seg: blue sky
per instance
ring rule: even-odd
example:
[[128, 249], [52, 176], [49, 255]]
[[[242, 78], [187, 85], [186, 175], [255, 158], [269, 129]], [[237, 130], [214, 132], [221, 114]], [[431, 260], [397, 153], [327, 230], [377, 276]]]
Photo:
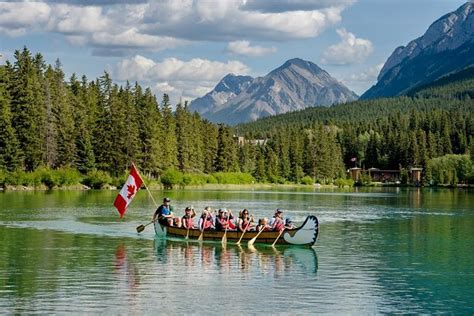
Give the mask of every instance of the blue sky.
[[217, 0], [173, 0], [161, 1], [139, 0], [51, 0], [47, 1], [0, 1], [0, 62], [11, 59], [14, 51], [26, 45], [33, 53], [41, 52], [49, 64], [59, 57], [68, 76], [74, 72], [79, 75], [85, 74], [91, 79], [101, 75], [106, 69], [116, 82], [135, 81], [152, 88], [157, 94], [169, 93], [174, 103], [181, 98], [190, 99], [203, 95], [212, 89], [218, 81], [228, 73], [262, 76], [291, 58], [297, 57], [312, 61], [360, 95], [375, 82], [380, 68], [395, 48], [423, 35], [431, 23], [443, 15], [455, 10], [467, 1], [447, 0]]

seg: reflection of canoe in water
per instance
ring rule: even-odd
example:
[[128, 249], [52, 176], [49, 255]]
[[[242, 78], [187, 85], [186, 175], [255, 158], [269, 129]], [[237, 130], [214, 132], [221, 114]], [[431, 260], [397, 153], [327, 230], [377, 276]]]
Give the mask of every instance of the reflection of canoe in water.
[[[261, 232], [255, 242], [260, 243], [272, 244], [278, 238], [276, 244], [285, 245], [307, 245], [312, 246], [316, 241], [319, 229], [318, 219], [314, 216], [308, 216], [304, 222], [300, 227], [293, 229], [284, 231], [282, 235], [278, 239], [279, 231], [267, 231]], [[187, 235], [190, 240], [197, 240], [201, 234], [200, 229], [190, 229], [189, 231], [185, 228], [170, 227], [162, 225], [157, 222], [155, 224], [155, 231], [157, 236], [180, 237], [185, 238]], [[258, 232], [256, 231], [246, 231], [243, 237], [241, 232], [235, 231], [227, 231], [226, 237], [228, 241], [236, 242], [242, 237], [242, 242], [246, 242], [257, 236]], [[203, 240], [210, 241], [221, 241], [225, 231], [209, 230], [205, 230], [203, 234]]]

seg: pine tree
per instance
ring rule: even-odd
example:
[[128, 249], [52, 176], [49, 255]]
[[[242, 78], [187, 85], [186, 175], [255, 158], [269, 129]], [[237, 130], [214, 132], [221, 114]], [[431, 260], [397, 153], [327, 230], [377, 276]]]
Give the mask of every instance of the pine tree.
[[113, 89], [112, 81], [108, 73], [106, 71], [97, 81], [96, 85], [99, 93], [98, 97], [97, 116], [94, 123], [95, 128], [93, 132], [93, 137], [94, 155], [96, 159], [96, 166], [101, 170], [112, 171], [116, 172], [113, 168], [114, 157], [113, 138], [113, 133], [111, 105], [114, 97], [112, 93]]
[[53, 82], [51, 82], [54, 91], [53, 98], [54, 105], [53, 106], [53, 111], [56, 118], [57, 142], [57, 157], [56, 166], [65, 166], [72, 167], [74, 164], [76, 154], [74, 120], [71, 102], [71, 96], [64, 82], [64, 75], [59, 60], [57, 60], [53, 73]]
[[177, 155], [176, 123], [171, 107], [169, 100], [169, 96], [164, 93], [161, 105], [163, 121], [160, 127], [163, 136], [162, 141], [161, 151], [160, 158], [160, 169], [163, 170], [171, 168], [175, 168], [178, 166]]
[[150, 89], [146, 89], [144, 94], [141, 87], [136, 83], [133, 91], [134, 99], [134, 103], [137, 110], [139, 138], [140, 146], [138, 157], [138, 164], [143, 173], [158, 176], [160, 172], [164, 170], [163, 163], [162, 161], [164, 156], [163, 151], [163, 143], [164, 139], [163, 132], [163, 120], [162, 115], [159, 109], [158, 103], [154, 95], [152, 94]]
[[[210, 137], [216, 132], [212, 130], [210, 134], [204, 133], [204, 124], [199, 114], [195, 112], [196, 113], [192, 114], [190, 126], [187, 137], [189, 137], [191, 146], [190, 155], [190, 168], [192, 172], [204, 172], [205, 166], [205, 158], [206, 151], [205, 144], [205, 138]], [[189, 114], [188, 109], [187, 101], [184, 108]], [[212, 129], [215, 130], [215, 127]]]
[[11, 171], [17, 169], [20, 165], [20, 150], [18, 141], [14, 130], [12, 126], [12, 117], [10, 109], [10, 96], [7, 89], [9, 84], [9, 74], [5, 66], [0, 66], [0, 131], [2, 131], [0, 134], [0, 170], [3, 169]]
[[183, 104], [179, 103], [176, 108], [175, 114], [176, 126], [177, 152], [178, 167], [180, 171], [187, 172], [192, 171], [191, 164], [191, 155], [192, 150], [191, 143], [193, 142], [192, 137], [192, 121], [190, 115], [190, 113], [186, 111]]
[[84, 76], [82, 79], [82, 85], [77, 79], [75, 74], [72, 74], [69, 85], [72, 94], [71, 98], [72, 106], [74, 110], [75, 134], [75, 139], [76, 155], [74, 158], [76, 168], [83, 173], [87, 173], [95, 168], [95, 159], [91, 136], [93, 128], [89, 124], [90, 121], [88, 115], [88, 97], [87, 80]]
[[10, 93], [11, 97], [11, 110], [13, 118], [12, 122], [17, 136], [24, 159], [23, 164], [26, 170], [31, 171], [43, 163], [43, 131], [43, 124], [45, 116], [42, 83], [41, 55], [37, 55], [34, 61], [31, 56], [30, 51], [25, 47], [21, 52], [17, 50], [14, 54], [15, 60], [13, 71], [11, 89]]

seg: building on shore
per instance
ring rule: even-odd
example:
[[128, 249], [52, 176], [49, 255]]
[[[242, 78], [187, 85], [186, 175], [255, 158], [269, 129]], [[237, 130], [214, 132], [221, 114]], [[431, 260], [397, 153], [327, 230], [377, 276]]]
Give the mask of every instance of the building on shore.
[[[384, 170], [376, 168], [363, 169], [356, 167], [348, 169], [348, 172], [350, 176], [356, 183], [361, 181], [363, 177], [368, 176], [372, 182], [377, 182], [390, 184], [391, 183], [397, 184], [401, 183], [402, 179], [402, 170]], [[417, 168], [413, 167], [409, 169], [409, 183], [417, 186], [421, 184], [422, 174], [423, 168]]]

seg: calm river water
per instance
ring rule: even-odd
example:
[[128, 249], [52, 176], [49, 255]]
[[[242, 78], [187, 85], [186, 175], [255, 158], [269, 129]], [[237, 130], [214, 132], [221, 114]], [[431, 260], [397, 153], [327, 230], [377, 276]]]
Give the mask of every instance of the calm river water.
[[321, 228], [319, 238], [314, 248], [256, 246], [254, 250], [229, 244], [224, 250], [220, 244], [156, 240], [151, 225], [139, 235], [134, 228], [150, 220], [154, 207], [144, 190], [139, 192], [122, 220], [112, 205], [117, 191], [0, 192], [0, 312], [5, 313], [56, 313], [149, 314], [166, 313], [189, 314], [256, 314], [265, 313], [296, 314], [325, 313], [350, 314], [399, 313], [425, 313], [474, 314], [474, 192], [466, 190], [373, 188], [345, 191], [213, 191], [199, 190], [193, 191], [153, 192], [156, 201], [168, 195], [179, 214], [188, 204], [200, 209], [208, 205], [215, 208], [226, 207], [236, 210], [246, 207], [257, 217], [271, 216], [274, 209], [281, 208], [296, 222], [302, 221], [308, 213], [319, 217]]

